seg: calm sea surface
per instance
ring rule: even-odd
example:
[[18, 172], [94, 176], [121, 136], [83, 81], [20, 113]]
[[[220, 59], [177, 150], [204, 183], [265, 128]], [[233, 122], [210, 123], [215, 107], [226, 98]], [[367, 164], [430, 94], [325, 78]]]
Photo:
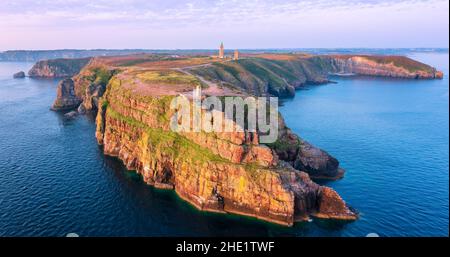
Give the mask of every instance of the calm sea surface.
[[410, 54], [412, 57], [437, 67], [445, 72], [445, 79], [425, 81], [366, 78], [332, 78], [339, 83], [298, 90], [295, 98], [285, 102], [281, 109], [289, 127], [305, 139], [333, 154], [347, 171], [345, 178], [334, 182], [320, 182], [335, 188], [349, 204], [361, 212], [361, 219], [352, 223], [328, 222], [316, 220], [287, 228], [240, 216], [202, 213], [196, 210], [176, 196], [174, 192], [157, 190], [144, 184], [138, 176], [125, 170], [119, 161], [104, 156], [94, 137], [95, 125], [91, 117], [82, 116], [68, 122], [59, 114], [48, 110], [55, 96], [56, 80], [12, 79], [12, 74], [20, 70], [28, 71], [32, 63], [0, 63], [0, 236], [63, 236], [71, 232], [84, 236], [204, 236], [238, 235], [273, 236], [364, 236], [369, 233], [377, 233], [382, 236], [448, 236], [449, 221], [449, 66], [447, 53]]

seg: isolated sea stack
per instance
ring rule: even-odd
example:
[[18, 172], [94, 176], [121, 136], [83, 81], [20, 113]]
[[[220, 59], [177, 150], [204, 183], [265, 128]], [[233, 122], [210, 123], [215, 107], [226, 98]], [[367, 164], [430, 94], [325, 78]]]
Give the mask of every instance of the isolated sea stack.
[[54, 103], [51, 108], [51, 109], [55, 111], [70, 110], [77, 108], [81, 102], [75, 95], [74, 88], [74, 83], [72, 79], [64, 79], [58, 84], [57, 89], [57, 97]]
[[21, 72], [18, 72], [14, 74], [13, 73], [13, 78], [17, 79], [18, 78], [25, 78], [25, 73], [23, 71], [19, 71]]

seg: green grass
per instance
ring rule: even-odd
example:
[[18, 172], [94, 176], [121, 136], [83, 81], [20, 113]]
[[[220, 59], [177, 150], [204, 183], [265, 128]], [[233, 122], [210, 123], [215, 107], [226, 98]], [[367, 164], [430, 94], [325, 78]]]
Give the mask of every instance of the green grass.
[[93, 72], [91, 79], [91, 82], [92, 80], [94, 84], [101, 85], [107, 85], [110, 79], [113, 75], [113, 72], [108, 70], [104, 68], [95, 68], [91, 71]]
[[101, 99], [101, 105], [103, 110], [106, 110], [107, 107], [108, 109], [109, 103], [106, 99], [102, 98]]
[[185, 158], [202, 163], [211, 161], [216, 162], [231, 162], [217, 155], [213, 154], [210, 150], [202, 147], [176, 132], [169, 131], [165, 131], [159, 128], [150, 128], [145, 124], [130, 117], [127, 117], [115, 111], [111, 108], [107, 108], [107, 116], [111, 117], [111, 118], [125, 122], [135, 128], [137, 128], [143, 131], [141, 138], [148, 138], [146, 143], [158, 151], [164, 151], [164, 153], [170, 154], [174, 159], [181, 158]]
[[145, 63], [163, 61], [168, 61], [184, 59], [185, 58], [175, 58], [170, 56], [155, 54], [151, 54], [153, 55], [148, 55], [143, 58], [142, 57], [135, 59], [124, 61], [117, 65], [120, 67], [126, 67], [133, 66]]
[[289, 149], [293, 147], [296, 147], [300, 145], [300, 141], [298, 141], [294, 144], [278, 139], [274, 143], [266, 144], [266, 145], [275, 150], [283, 151]]
[[213, 65], [222, 70], [230, 74], [237, 80], [239, 80], [240, 72], [237, 68], [227, 63], [228, 64], [222, 63], [214, 63]]
[[156, 83], [167, 84], [171, 85], [180, 84], [194, 86], [201, 86], [200, 81], [196, 77], [176, 71], [148, 71], [139, 73], [135, 76], [144, 82], [151, 83]]

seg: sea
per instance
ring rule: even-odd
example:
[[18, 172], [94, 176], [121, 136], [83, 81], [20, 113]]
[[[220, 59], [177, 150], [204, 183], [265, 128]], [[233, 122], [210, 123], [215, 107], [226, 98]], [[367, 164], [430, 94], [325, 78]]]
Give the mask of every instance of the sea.
[[[105, 156], [95, 140], [95, 119], [90, 116], [81, 116], [68, 121], [62, 114], [48, 110], [55, 99], [57, 80], [39, 79], [13, 79], [12, 74], [18, 71], [28, 71], [34, 63], [18, 62], [0, 62], [0, 236], [52, 236], [63, 237], [70, 233], [85, 236], [286, 236], [309, 237], [319, 236], [348, 237], [362, 237], [375, 234], [381, 237], [403, 236], [449, 236], [449, 51], [401, 51], [401, 53], [442, 70], [445, 75], [443, 80], [408, 80], [352, 76], [330, 78], [337, 83], [317, 86], [309, 86], [297, 91], [293, 99], [283, 100], [280, 109], [289, 127], [304, 139], [328, 152], [339, 160], [346, 173], [344, 178], [336, 181], [316, 181], [335, 189], [348, 204], [359, 211], [360, 219], [353, 222], [342, 222], [313, 219], [307, 222], [296, 223], [293, 227], [285, 227], [238, 215], [215, 214], [198, 211], [171, 191], [159, 190], [145, 184], [140, 176], [131, 171], [127, 171], [118, 159]], [[374, 49], [370, 52], [396, 54], [395, 50]]]

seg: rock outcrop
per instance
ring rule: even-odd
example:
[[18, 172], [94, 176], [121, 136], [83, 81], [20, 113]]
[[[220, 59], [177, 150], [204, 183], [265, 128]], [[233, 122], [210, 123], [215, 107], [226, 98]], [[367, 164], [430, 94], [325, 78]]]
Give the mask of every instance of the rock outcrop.
[[302, 56], [290, 55], [287, 59], [279, 60], [269, 58], [277, 58], [272, 55], [268, 56], [253, 57], [231, 62], [215, 63], [206, 66], [192, 67], [191, 72], [207, 79], [213, 81], [239, 88], [248, 93], [259, 96], [272, 95], [280, 97], [294, 97], [296, 89], [308, 84], [324, 84], [329, 82], [327, 75], [316, 63], [307, 58]]
[[51, 108], [51, 109], [56, 111], [71, 110], [76, 108], [80, 105], [81, 101], [75, 94], [74, 87], [74, 83], [72, 79], [65, 79], [61, 81], [60, 81], [57, 87], [57, 97], [54, 102]]
[[75, 118], [80, 114], [76, 111], [71, 111], [69, 112], [64, 114], [64, 117], [67, 119], [73, 119]]
[[75, 84], [75, 93], [79, 99], [83, 99], [82, 107], [82, 111], [96, 111], [98, 108], [99, 100], [103, 95], [106, 89], [106, 87], [111, 77], [115, 74], [116, 70], [115, 69], [102, 64], [94, 59], [93, 59], [86, 68], [81, 70], [77, 75], [73, 77]]
[[13, 78], [17, 79], [18, 78], [25, 78], [25, 73], [23, 71], [19, 71], [21, 72], [18, 72], [14, 74], [13, 73]]
[[314, 146], [299, 137], [286, 126], [282, 117], [280, 115], [279, 122], [279, 136], [277, 141], [269, 146], [276, 152], [280, 159], [287, 162], [295, 168], [295, 169], [307, 172], [312, 178], [319, 179], [329, 179], [333, 180], [343, 178], [345, 170], [339, 167], [339, 161], [330, 155], [325, 151]]
[[253, 55], [233, 62], [218, 62], [207, 65], [192, 67], [190, 71], [209, 80], [239, 88], [248, 93], [259, 96], [264, 95], [272, 95], [280, 97], [293, 97], [297, 88], [307, 85], [312, 85], [328, 83], [330, 74], [349, 74], [416, 79], [442, 79], [443, 74], [432, 67], [403, 56], [379, 56], [357, 55], [333, 55], [275, 54]]
[[38, 61], [30, 70], [27, 74], [31, 77], [50, 78], [58, 78], [71, 77], [79, 73], [82, 68], [89, 62], [91, 58], [83, 58], [81, 59], [55, 59]]

